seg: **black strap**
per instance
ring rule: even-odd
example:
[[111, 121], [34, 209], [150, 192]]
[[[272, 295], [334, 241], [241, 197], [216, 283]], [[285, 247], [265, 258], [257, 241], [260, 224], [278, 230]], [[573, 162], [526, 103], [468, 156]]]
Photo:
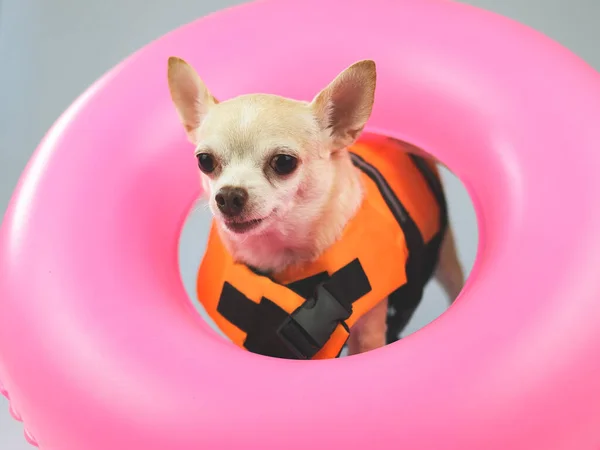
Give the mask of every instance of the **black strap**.
[[390, 210], [403, 231], [408, 251], [408, 259], [406, 267], [406, 276], [409, 281], [417, 275], [419, 266], [421, 268], [425, 245], [421, 232], [418, 227], [402, 203], [398, 198], [386, 180], [378, 170], [357, 154], [351, 153], [351, 155], [354, 165], [362, 171], [374, 181], [387, 205]]
[[[246, 338], [243, 345], [247, 350], [267, 356], [291, 359], [311, 359], [328, 341], [339, 324], [348, 329], [345, 322], [352, 314], [352, 304], [372, 290], [371, 286], [359, 260], [355, 259], [331, 275], [319, 274], [309, 278], [323, 280], [318, 282], [310, 295], [301, 296], [307, 300], [291, 314], [287, 314], [283, 309], [269, 299], [263, 297], [258, 304], [249, 299], [229, 283], [225, 283], [216, 309], [223, 317], [246, 333]], [[302, 284], [295, 282], [295, 289]], [[305, 281], [304, 286], [310, 284]]]
[[[447, 207], [444, 192], [439, 179], [425, 159], [413, 154], [409, 154], [410, 159], [424, 178], [440, 207], [440, 229], [438, 233], [430, 243], [426, 244], [418, 227], [412, 218], [378, 170], [356, 154], [351, 154], [354, 164], [374, 181], [390, 210], [403, 231], [408, 251], [408, 257], [406, 263], [406, 272], [407, 282], [388, 296], [389, 307], [393, 308], [394, 315], [388, 315], [387, 344], [397, 340], [400, 332], [405, 328], [421, 301], [424, 287], [429, 278], [431, 260], [429, 248], [432, 244], [438, 248], [447, 226]], [[437, 260], [437, 250], [435, 260]]]
[[414, 154], [410, 154], [409, 156], [427, 183], [431, 192], [434, 196], [440, 208], [440, 216], [439, 233], [444, 234], [448, 223], [448, 217], [447, 204], [443, 187], [439, 178], [430, 166], [425, 159]]
[[345, 322], [352, 314], [352, 303], [366, 295], [372, 289], [358, 258], [350, 263], [337, 271], [327, 281], [318, 284], [313, 295], [291, 314], [289, 318], [279, 329], [279, 335], [294, 353], [301, 359], [309, 359], [323, 348], [337, 327], [340, 323], [350, 332]]

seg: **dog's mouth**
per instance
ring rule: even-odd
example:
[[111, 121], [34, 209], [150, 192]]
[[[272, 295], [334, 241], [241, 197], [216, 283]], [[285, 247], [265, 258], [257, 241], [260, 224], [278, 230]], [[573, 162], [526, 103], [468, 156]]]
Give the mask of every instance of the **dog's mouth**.
[[264, 218], [259, 219], [254, 219], [247, 221], [240, 222], [238, 221], [225, 221], [224, 224], [227, 228], [229, 230], [233, 232], [238, 234], [242, 234], [247, 232], [255, 228], [263, 222]]

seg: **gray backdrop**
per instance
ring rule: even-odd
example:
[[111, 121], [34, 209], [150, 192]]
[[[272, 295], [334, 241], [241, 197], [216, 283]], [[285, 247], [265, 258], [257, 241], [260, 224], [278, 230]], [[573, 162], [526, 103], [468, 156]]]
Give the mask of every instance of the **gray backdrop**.
[[[88, 86], [105, 71], [143, 45], [176, 27], [215, 10], [243, 2], [239, 0], [113, 0], [96, 1], [74, 0], [0, 0], [0, 212], [4, 212], [16, 182], [28, 159], [43, 135], [63, 110]], [[469, 0], [465, 2], [512, 17], [545, 33], [567, 46], [596, 67], [600, 69], [600, 0]], [[451, 220], [455, 227], [461, 260], [468, 271], [476, 258], [477, 230], [472, 204], [460, 182], [446, 171], [444, 175], [449, 197]], [[184, 230], [180, 254], [183, 279], [189, 293], [193, 292], [194, 275], [203, 250], [203, 243], [198, 237], [198, 229], [206, 232], [207, 214], [198, 208], [192, 214]], [[0, 401], [0, 449], [24, 450], [32, 448], [23, 439], [21, 424], [10, 418], [7, 401], [2, 397]], [[426, 290], [424, 301], [406, 332], [412, 332], [427, 324], [445, 310], [445, 301], [438, 286], [433, 283]]]

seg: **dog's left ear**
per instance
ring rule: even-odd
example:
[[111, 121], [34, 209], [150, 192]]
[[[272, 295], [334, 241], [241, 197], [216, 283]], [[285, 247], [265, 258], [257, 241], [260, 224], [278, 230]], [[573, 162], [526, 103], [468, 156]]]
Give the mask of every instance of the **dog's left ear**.
[[324, 89], [315, 97], [311, 104], [314, 112], [323, 130], [329, 133], [331, 140], [331, 146], [334, 151], [340, 150], [354, 143], [362, 131], [371, 114], [373, 105], [376, 85], [376, 66], [373, 60], [363, 60], [353, 64], [342, 72]]

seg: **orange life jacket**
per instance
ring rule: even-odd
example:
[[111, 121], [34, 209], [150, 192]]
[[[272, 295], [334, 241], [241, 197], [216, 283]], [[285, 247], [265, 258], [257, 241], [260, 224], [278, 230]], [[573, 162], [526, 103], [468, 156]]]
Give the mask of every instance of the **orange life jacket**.
[[[200, 267], [197, 282], [197, 294], [207, 313], [234, 343], [250, 351], [268, 356], [296, 359], [318, 359], [333, 358], [339, 355], [349, 336], [349, 330], [360, 317], [385, 298], [394, 296], [399, 302], [413, 305], [413, 311], [421, 298], [423, 289], [433, 270], [442, 234], [446, 225], [445, 203], [436, 167], [433, 163], [408, 153], [399, 141], [372, 135], [364, 135], [350, 150], [354, 165], [360, 170], [365, 189], [365, 198], [357, 214], [346, 226], [340, 239], [312, 263], [287, 269], [280, 273], [265, 275], [234, 261], [222, 243], [213, 220], [205, 254]], [[428, 248], [433, 245], [434, 256], [428, 257]]]

